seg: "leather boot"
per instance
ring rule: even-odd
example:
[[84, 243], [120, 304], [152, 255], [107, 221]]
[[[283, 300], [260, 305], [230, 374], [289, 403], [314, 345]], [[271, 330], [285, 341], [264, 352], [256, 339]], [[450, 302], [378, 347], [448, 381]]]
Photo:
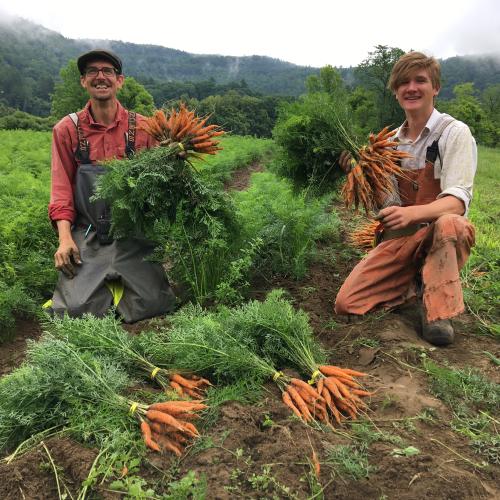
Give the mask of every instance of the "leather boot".
[[439, 320], [428, 323], [423, 314], [422, 325], [422, 337], [428, 342], [437, 346], [445, 346], [454, 342], [454, 331], [450, 319]]

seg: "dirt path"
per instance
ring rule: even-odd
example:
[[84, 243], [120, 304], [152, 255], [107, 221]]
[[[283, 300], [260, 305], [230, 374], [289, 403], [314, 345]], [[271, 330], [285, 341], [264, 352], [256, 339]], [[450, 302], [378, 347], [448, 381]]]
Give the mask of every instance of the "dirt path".
[[224, 191], [241, 191], [247, 189], [249, 185], [251, 175], [256, 172], [261, 172], [265, 170], [264, 166], [259, 163], [255, 163], [237, 170], [233, 174], [231, 178], [224, 185]]
[[[252, 296], [261, 299], [269, 289], [278, 287], [286, 289], [297, 306], [308, 312], [316, 334], [330, 351], [332, 362], [370, 373], [366, 388], [376, 392], [369, 404], [370, 410], [361, 425], [344, 427], [325, 432], [307, 427], [289, 415], [274, 386], [267, 386], [264, 399], [257, 405], [226, 404], [221, 408], [219, 419], [186, 454], [179, 462], [169, 456], [149, 455], [152, 467], [147, 474], [159, 488], [191, 471], [207, 480], [207, 498], [309, 498], [322, 490], [325, 499], [489, 499], [500, 498], [500, 465], [484, 467], [481, 456], [474, 453], [468, 438], [452, 430], [450, 409], [430, 392], [427, 376], [421, 369], [422, 356], [458, 368], [475, 367], [492, 381], [500, 382], [500, 371], [483, 352], [488, 351], [500, 358], [498, 343], [493, 338], [475, 335], [471, 316], [465, 315], [454, 321], [458, 339], [452, 346], [436, 349], [418, 337], [415, 311], [410, 307], [403, 311], [369, 315], [354, 324], [334, 314], [332, 304], [337, 291], [358, 257], [341, 243], [321, 249], [305, 277], [299, 281], [276, 278], [261, 277], [255, 281]], [[55, 483], [53, 474], [39, 464], [48, 462], [40, 450], [35, 450], [9, 465], [0, 465], [0, 498], [54, 498]], [[55, 454], [54, 458], [73, 493], [73, 483], [81, 480], [90, 468], [96, 452], [64, 439], [64, 446], [74, 452]], [[342, 445], [354, 458], [354, 446], [368, 437], [366, 468], [355, 471], [353, 459], [351, 475], [334, 465], [333, 447]], [[21, 324], [16, 344], [0, 349], [0, 366], [4, 373], [20, 362], [25, 338], [38, 335], [37, 325]], [[309, 462], [314, 449], [321, 463], [321, 472], [317, 480]], [[246, 186], [252, 167], [241, 173], [231, 186]], [[415, 455], [404, 456], [410, 446], [419, 450]], [[79, 456], [79, 467], [75, 469], [74, 456]]]

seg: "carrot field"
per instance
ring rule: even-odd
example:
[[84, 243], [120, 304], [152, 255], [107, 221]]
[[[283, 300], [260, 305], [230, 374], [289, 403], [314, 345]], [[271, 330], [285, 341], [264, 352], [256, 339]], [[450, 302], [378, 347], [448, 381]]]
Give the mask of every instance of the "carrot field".
[[[223, 138], [221, 154], [194, 166], [231, 209], [232, 225], [211, 234], [211, 240], [198, 249], [192, 236], [179, 246], [185, 229], [177, 222], [170, 226], [161, 250], [170, 262], [169, 273], [180, 301], [175, 314], [124, 326], [115, 317], [50, 320], [40, 306], [50, 297], [56, 278], [52, 258], [57, 241], [46, 215], [49, 192], [50, 133], [0, 130], [0, 499], [205, 499], [220, 498], [361, 499], [491, 499], [500, 497], [500, 318], [499, 149], [480, 147], [471, 218], [476, 227], [476, 246], [462, 274], [467, 311], [453, 322], [458, 339], [446, 348], [435, 348], [420, 338], [417, 311], [410, 306], [391, 312], [376, 312], [355, 320], [333, 314], [333, 304], [337, 291], [362, 254], [346, 242], [359, 217], [344, 208], [337, 187], [312, 198], [277, 175], [276, 147], [272, 140], [233, 136]], [[326, 376], [328, 364], [349, 369], [340, 374], [351, 392], [340, 395], [340, 418], [323, 418], [320, 410], [309, 419], [294, 413], [283, 395], [296, 379], [315, 389]], [[139, 426], [154, 404], [162, 402], [183, 418], [176, 444], [159, 452], [146, 448]], [[200, 402], [187, 407], [172, 381], [185, 385]], [[186, 376], [188, 383], [174, 376], [173, 366]], [[179, 248], [191, 258], [177, 258]]]

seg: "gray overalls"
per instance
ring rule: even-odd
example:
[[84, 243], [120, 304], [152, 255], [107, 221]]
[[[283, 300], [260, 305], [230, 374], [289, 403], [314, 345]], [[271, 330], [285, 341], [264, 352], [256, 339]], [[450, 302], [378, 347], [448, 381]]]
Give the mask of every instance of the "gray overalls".
[[[151, 254], [154, 246], [149, 240], [137, 238], [113, 239], [109, 236], [110, 210], [106, 203], [101, 200], [90, 202], [97, 176], [105, 172], [103, 165], [90, 164], [89, 145], [78, 123], [78, 116], [73, 113], [71, 117], [77, 128], [79, 146], [74, 157], [80, 164], [77, 170], [74, 188], [74, 200], [77, 217], [72, 230], [72, 236], [79, 249], [82, 261], [81, 266], [76, 266], [77, 274], [71, 280], [60, 271], [58, 280], [52, 301], [52, 308], [55, 314], [60, 315], [66, 313], [72, 317], [78, 317], [89, 312], [97, 317], [103, 317], [114, 303], [117, 311], [127, 323], [171, 312], [175, 306], [175, 297], [161, 264], [146, 260]], [[128, 157], [135, 152], [135, 113], [129, 112], [129, 132], [126, 136], [126, 152]], [[123, 294], [119, 300], [110, 291], [117, 282], [123, 286]]]

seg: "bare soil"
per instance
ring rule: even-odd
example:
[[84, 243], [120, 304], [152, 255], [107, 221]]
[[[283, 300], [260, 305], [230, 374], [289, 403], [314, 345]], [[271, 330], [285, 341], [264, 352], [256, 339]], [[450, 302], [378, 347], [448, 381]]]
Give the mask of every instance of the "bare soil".
[[260, 172], [264, 171], [263, 165], [259, 163], [255, 163], [243, 168], [236, 170], [231, 177], [224, 185], [224, 191], [241, 191], [247, 189], [249, 185], [251, 175], [256, 172]]
[[[368, 478], [355, 480], [339, 473], [327, 460], [329, 446], [341, 444], [351, 445], [349, 425], [327, 432], [309, 428], [291, 417], [274, 386], [266, 386], [265, 397], [259, 404], [247, 406], [234, 402], [225, 403], [215, 426], [205, 430], [202, 438], [207, 447], [192, 447], [180, 460], [151, 453], [143, 474], [155, 483], [159, 492], [166, 487], [169, 479], [182, 477], [191, 470], [207, 480], [207, 498], [312, 498], [310, 459], [314, 449], [322, 466], [318, 480], [326, 499], [496, 499], [500, 498], [500, 466], [479, 467], [483, 458], [475, 453], [468, 440], [450, 428], [450, 409], [431, 394], [426, 374], [418, 370], [423, 352], [427, 357], [454, 367], [474, 366], [493, 381], [500, 382], [500, 370], [484, 355], [485, 350], [500, 358], [499, 345], [493, 338], [477, 335], [473, 318], [465, 314], [454, 321], [457, 336], [455, 344], [445, 348], [433, 348], [419, 337], [417, 315], [412, 305], [397, 312], [374, 313], [354, 322], [334, 314], [333, 302], [339, 287], [359, 257], [340, 244], [320, 249], [319, 256], [311, 265], [308, 274], [299, 281], [273, 277], [259, 277], [254, 283], [252, 297], [261, 299], [271, 288], [285, 288], [297, 307], [307, 311], [316, 334], [331, 352], [331, 362], [370, 373], [366, 387], [377, 392], [371, 399], [369, 417], [379, 431], [401, 439], [404, 445], [419, 448], [419, 454], [409, 457], [393, 454], [398, 445], [386, 440], [377, 441], [370, 445], [368, 454], [371, 470]], [[58, 498], [55, 477], [44, 449], [39, 447], [10, 464], [0, 464], [0, 499], [47, 499]], [[67, 488], [73, 495], [90, 469], [97, 452], [65, 438], [46, 441], [47, 445]], [[39, 334], [37, 323], [21, 322], [18, 326], [18, 335], [12, 343], [0, 347], [0, 373], [5, 373], [21, 363], [26, 338], [36, 338]], [[433, 422], [414, 418], [429, 408], [435, 416]], [[364, 339], [377, 339], [377, 347], [369, 347]], [[139, 328], [129, 328], [134, 332], [147, 327], [146, 321]], [[244, 173], [240, 173], [240, 185], [245, 183]], [[345, 213], [347, 228], [350, 221]]]

